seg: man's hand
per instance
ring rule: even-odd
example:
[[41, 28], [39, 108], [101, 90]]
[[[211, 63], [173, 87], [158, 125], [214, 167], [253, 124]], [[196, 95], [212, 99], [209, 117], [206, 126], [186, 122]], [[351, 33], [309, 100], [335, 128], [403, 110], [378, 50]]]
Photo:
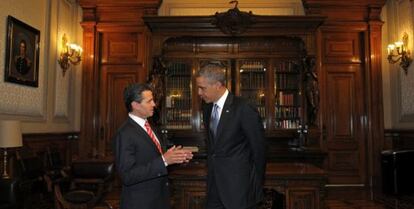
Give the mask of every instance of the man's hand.
[[174, 146], [167, 150], [168, 151], [164, 153], [163, 156], [167, 164], [169, 165], [181, 163], [186, 163], [190, 161], [192, 159], [193, 155], [191, 151], [184, 149], [182, 149], [182, 146], [175, 146], [174, 144]]

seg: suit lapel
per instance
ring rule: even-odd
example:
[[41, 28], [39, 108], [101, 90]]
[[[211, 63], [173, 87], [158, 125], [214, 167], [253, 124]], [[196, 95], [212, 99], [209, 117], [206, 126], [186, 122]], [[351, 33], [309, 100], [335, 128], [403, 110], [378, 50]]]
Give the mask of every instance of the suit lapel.
[[204, 112], [203, 113], [203, 117], [204, 125], [205, 129], [208, 134], [207, 140], [211, 141], [212, 137], [213, 137], [210, 130], [210, 123], [211, 113], [213, 105], [213, 103], [207, 103], [209, 104], [204, 104], [205, 106], [203, 108]]
[[[143, 141], [147, 143], [151, 146], [153, 147], [154, 151], [156, 151], [158, 154], [159, 152], [156, 146], [152, 140], [149, 136], [147, 132], [138, 124], [135, 121], [128, 117], [128, 122], [133, 126], [137, 133], [137, 138], [142, 138], [142, 142]], [[156, 133], [153, 130], [154, 134]]]
[[220, 134], [222, 133], [224, 124], [231, 123], [232, 118], [230, 113], [232, 112], [231, 107], [231, 106], [233, 102], [233, 95], [230, 93], [229, 93], [226, 99], [225, 103], [221, 112], [220, 119], [217, 128], [216, 139], [215, 137], [216, 145], [219, 138], [220, 140]]

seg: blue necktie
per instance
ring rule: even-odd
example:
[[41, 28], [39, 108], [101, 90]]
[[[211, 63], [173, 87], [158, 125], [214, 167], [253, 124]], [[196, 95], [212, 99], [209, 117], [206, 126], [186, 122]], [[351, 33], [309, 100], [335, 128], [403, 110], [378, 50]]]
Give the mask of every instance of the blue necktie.
[[212, 132], [215, 138], [216, 134], [217, 128], [219, 120], [219, 110], [218, 110], [219, 108], [217, 104], [214, 104], [210, 120], [210, 129]]

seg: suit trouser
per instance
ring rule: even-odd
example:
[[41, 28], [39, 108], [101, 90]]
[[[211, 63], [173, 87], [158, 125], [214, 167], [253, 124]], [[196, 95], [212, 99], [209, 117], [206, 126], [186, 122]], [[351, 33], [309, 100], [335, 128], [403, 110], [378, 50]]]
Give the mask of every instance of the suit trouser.
[[[221, 199], [220, 198], [217, 187], [215, 181], [214, 177], [213, 177], [208, 189], [209, 190], [207, 194], [206, 207], [205, 209], [226, 209]], [[254, 206], [249, 208], [244, 208], [247, 209], [255, 209], [258, 207]]]

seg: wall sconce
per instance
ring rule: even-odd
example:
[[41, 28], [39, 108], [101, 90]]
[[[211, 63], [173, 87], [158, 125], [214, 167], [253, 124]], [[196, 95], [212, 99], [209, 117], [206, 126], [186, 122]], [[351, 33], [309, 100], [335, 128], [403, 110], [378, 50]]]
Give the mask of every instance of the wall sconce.
[[394, 64], [398, 62], [400, 62], [399, 64], [401, 68], [405, 71], [405, 74], [407, 74], [408, 67], [409, 67], [412, 61], [412, 60], [409, 56], [409, 51], [407, 50], [408, 40], [408, 34], [404, 33], [402, 40], [403, 41], [398, 41], [393, 44], [389, 44], [387, 49], [388, 53], [387, 60], [388, 58], [389, 63]]
[[63, 76], [64, 76], [66, 71], [70, 66], [70, 64], [75, 65], [79, 64], [81, 60], [82, 50], [82, 49], [79, 45], [71, 43], [68, 43], [68, 42], [67, 38], [65, 33], [62, 38], [62, 51], [60, 52], [60, 56], [58, 60], [58, 62], [63, 71]]

